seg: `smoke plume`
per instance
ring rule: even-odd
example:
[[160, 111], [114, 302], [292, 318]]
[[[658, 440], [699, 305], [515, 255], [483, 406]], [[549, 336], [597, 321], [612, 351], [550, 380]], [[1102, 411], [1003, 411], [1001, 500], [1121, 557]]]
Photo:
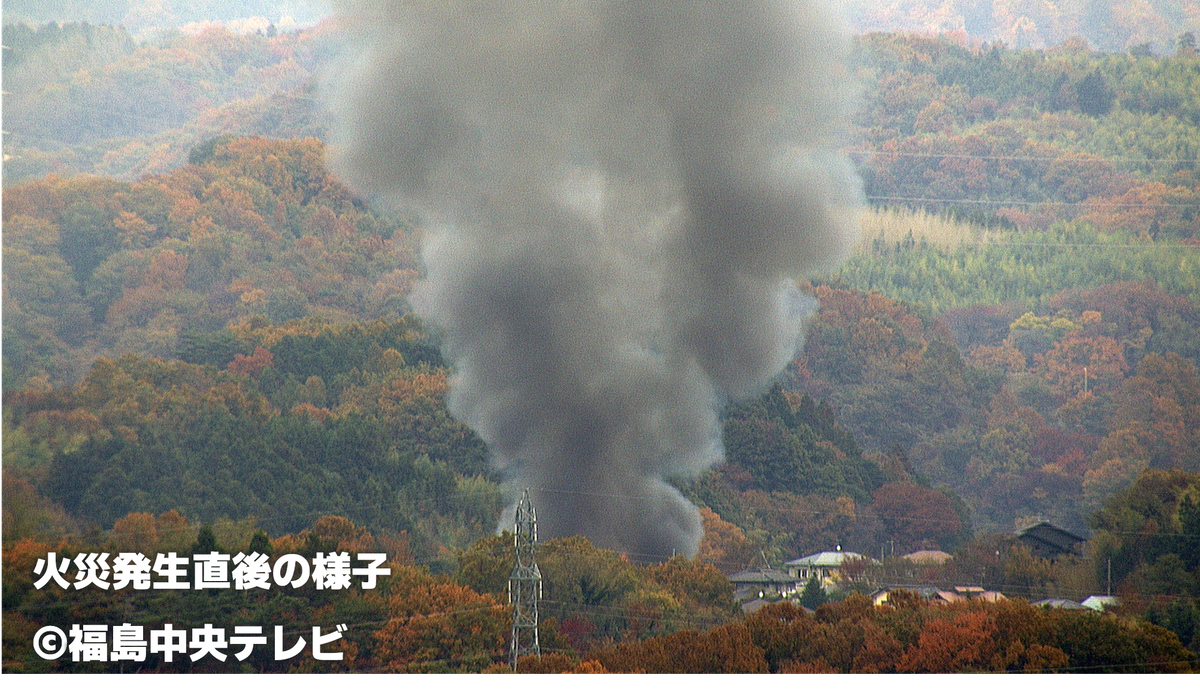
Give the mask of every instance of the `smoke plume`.
[[652, 559], [696, 552], [702, 533], [698, 510], [667, 482], [693, 478], [723, 457], [717, 412], [723, 402], [760, 393], [794, 356], [816, 302], [798, 292], [793, 280], [839, 261], [856, 238], [860, 186], [848, 161], [834, 150], [851, 101], [842, 28], [820, 0], [601, 0], [345, 1], [342, 19], [354, 48], [331, 82], [334, 167], [351, 186], [395, 206], [419, 209], [426, 229], [422, 255], [426, 276], [411, 300], [418, 313], [441, 329], [454, 372], [449, 408], [485, 440], [513, 504], [523, 488], [530, 488], [544, 537], [583, 534], [597, 545]]

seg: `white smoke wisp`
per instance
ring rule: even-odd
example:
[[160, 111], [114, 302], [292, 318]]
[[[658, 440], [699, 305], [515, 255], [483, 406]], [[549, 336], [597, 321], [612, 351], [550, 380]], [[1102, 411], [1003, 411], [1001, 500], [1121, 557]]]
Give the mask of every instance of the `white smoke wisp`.
[[428, 230], [422, 253], [426, 276], [413, 296], [414, 309], [441, 330], [454, 372], [449, 408], [485, 440], [512, 502], [528, 487], [537, 505], [543, 537], [583, 534], [596, 544], [649, 560], [696, 552], [702, 532], [698, 510], [667, 482], [693, 478], [722, 459], [718, 412], [722, 402], [760, 393], [794, 356], [816, 301], [799, 293], [793, 280], [839, 262], [856, 240], [861, 188], [849, 161], [836, 151], [852, 102], [843, 28], [820, 0], [581, 0], [345, 1], [342, 18], [356, 50], [328, 84], [334, 123], [332, 161], [338, 174], [362, 194], [421, 211]]

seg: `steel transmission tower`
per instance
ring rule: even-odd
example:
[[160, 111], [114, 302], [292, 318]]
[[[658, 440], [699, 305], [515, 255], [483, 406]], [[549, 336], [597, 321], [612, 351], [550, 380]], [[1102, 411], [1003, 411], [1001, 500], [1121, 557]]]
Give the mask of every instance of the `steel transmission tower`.
[[533, 654], [540, 658], [540, 648], [538, 638], [538, 617], [537, 602], [541, 595], [541, 575], [534, 557], [534, 552], [537, 535], [536, 513], [526, 489], [518, 505], [515, 516], [515, 544], [516, 562], [509, 581], [509, 601], [513, 611], [513, 618], [511, 634], [511, 665], [515, 670], [519, 656]]

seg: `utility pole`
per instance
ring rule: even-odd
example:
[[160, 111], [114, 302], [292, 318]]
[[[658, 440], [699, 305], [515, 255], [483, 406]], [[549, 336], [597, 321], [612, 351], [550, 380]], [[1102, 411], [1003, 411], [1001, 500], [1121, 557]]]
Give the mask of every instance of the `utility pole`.
[[529, 493], [527, 488], [518, 505], [515, 516], [515, 546], [516, 562], [509, 581], [509, 601], [513, 611], [510, 652], [512, 668], [516, 669], [519, 656], [533, 654], [540, 658], [540, 648], [538, 638], [538, 619], [537, 602], [541, 595], [541, 575], [534, 558], [535, 545], [537, 537], [536, 513], [529, 498]]

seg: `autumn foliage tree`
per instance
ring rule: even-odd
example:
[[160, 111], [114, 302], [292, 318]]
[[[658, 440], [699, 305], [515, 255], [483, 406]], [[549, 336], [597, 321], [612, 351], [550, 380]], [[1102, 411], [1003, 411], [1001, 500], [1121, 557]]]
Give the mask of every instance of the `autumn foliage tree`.
[[511, 624], [511, 610], [489, 594], [479, 594], [444, 577], [437, 577], [415, 568], [403, 567], [392, 573], [387, 609], [389, 620], [377, 634], [378, 646], [374, 661], [381, 669], [402, 672], [461, 671], [482, 670], [506, 655], [508, 648], [508, 631]]
[[897, 547], [907, 551], [929, 548], [931, 544], [936, 544], [938, 548], [951, 549], [963, 527], [960, 518], [948, 496], [936, 490], [910, 483], [891, 483], [882, 486], [874, 492], [871, 508], [884, 524], [886, 537], [895, 539]]

